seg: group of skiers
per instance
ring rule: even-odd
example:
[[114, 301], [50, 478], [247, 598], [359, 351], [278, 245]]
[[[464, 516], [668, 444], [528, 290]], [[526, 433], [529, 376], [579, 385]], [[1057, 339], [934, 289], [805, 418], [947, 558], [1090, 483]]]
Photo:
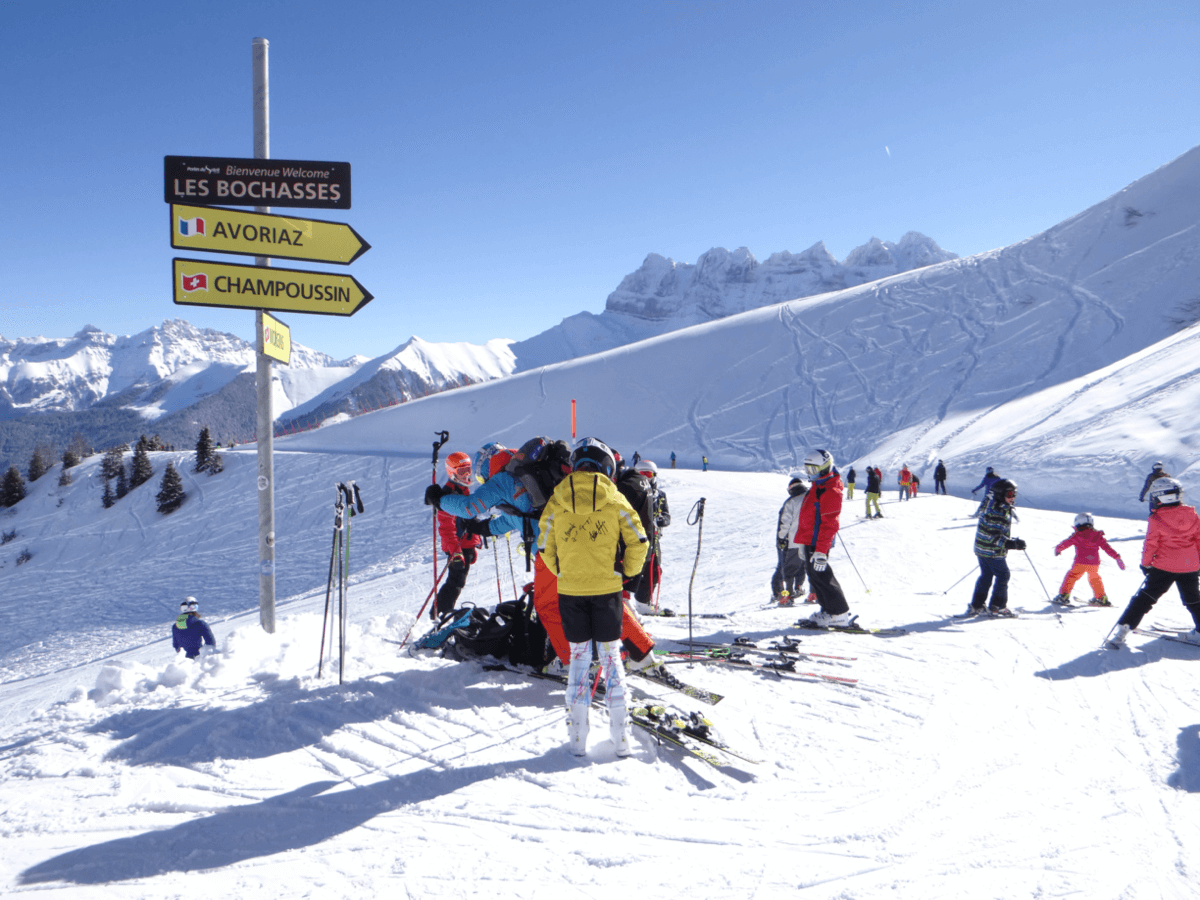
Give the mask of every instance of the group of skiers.
[[[476, 453], [473, 466], [454, 453], [447, 459], [449, 482], [426, 488], [425, 503], [437, 508], [443, 550], [454, 564], [455, 555], [477, 546], [472, 539], [519, 533], [533, 561], [533, 606], [560, 665], [567, 665], [567, 718], [570, 749], [581, 756], [586, 746], [591, 689], [587, 676], [595, 643], [604, 682], [612, 739], [619, 757], [632, 752], [624, 684], [625, 666], [636, 669], [654, 666], [653, 641], [630, 606], [636, 602], [648, 613], [661, 573], [659, 533], [671, 523], [666, 494], [657, 486], [657, 465], [646, 459], [625, 467], [617, 453], [597, 438], [584, 438], [571, 449], [563, 442], [536, 437], [516, 450], [491, 442]], [[439, 594], [439, 609], [452, 609], [462, 585]], [[478, 484], [471, 493], [460, 490], [473, 473]], [[459, 568], [470, 571], [465, 554]]]

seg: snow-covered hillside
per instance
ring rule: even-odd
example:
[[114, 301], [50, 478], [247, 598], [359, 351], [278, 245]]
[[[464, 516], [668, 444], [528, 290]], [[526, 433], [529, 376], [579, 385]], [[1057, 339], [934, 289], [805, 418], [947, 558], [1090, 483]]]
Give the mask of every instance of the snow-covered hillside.
[[732, 252], [718, 247], [703, 254], [693, 266], [650, 253], [638, 270], [628, 275], [607, 299], [605, 310], [599, 315], [584, 312], [568, 318], [544, 332], [513, 345], [519, 371], [614, 348], [674, 330], [764, 306], [841, 289], [957, 258], [924, 235], [909, 231], [897, 244], [874, 238], [851, 252], [840, 264], [820, 242], [802, 253], [776, 252], [761, 264], [745, 246]]

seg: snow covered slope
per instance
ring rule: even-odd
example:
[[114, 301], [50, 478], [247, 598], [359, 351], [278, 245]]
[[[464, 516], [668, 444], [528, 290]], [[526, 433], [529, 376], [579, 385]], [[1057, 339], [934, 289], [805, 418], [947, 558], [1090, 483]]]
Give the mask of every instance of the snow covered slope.
[[840, 264], [820, 242], [800, 254], [779, 251], [760, 264], [744, 246], [732, 252], [717, 247], [702, 255], [695, 265], [683, 264], [653, 253], [611, 293], [600, 316], [585, 312], [570, 317], [551, 329], [513, 345], [519, 371], [610, 349], [684, 327], [780, 302], [846, 288], [910, 270], [957, 258], [924, 235], [909, 231], [898, 244], [874, 239], [852, 251]]

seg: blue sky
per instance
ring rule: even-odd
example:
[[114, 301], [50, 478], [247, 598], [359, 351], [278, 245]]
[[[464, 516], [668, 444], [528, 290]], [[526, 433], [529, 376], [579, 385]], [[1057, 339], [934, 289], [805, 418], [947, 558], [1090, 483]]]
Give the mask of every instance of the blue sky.
[[601, 312], [607, 294], [652, 251], [690, 264], [710, 247], [747, 247], [759, 258], [823, 241], [838, 259], [873, 236], [894, 241], [916, 229], [963, 256], [1011, 244], [1072, 216], [1200, 142], [1200, 3], [1054, 3], [576, 2], [94, 3], [0, 1], [0, 164], [5, 175], [0, 263], [0, 335], [66, 337], [86, 324], [127, 335], [175, 317], [252, 339], [254, 314], [172, 304], [167, 205], [161, 200], [163, 155], [252, 156], [251, 39], [270, 39], [271, 151], [275, 158], [348, 161], [353, 165], [353, 209], [311, 215], [351, 223], [374, 247], [349, 269], [376, 297], [352, 319], [290, 314], [294, 340], [339, 357], [387, 353], [414, 334], [436, 341], [526, 338], [579, 311]]

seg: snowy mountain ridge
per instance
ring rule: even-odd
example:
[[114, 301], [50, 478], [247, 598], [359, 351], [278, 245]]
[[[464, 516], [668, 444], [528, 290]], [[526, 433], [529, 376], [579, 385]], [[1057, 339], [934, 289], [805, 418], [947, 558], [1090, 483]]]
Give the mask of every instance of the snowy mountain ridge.
[[907, 232], [897, 244], [875, 238], [855, 249], [840, 264], [821, 241], [801, 253], [775, 252], [761, 264], [745, 246], [732, 251], [716, 247], [701, 255], [695, 264], [683, 264], [655, 253], [649, 254], [639, 269], [626, 276], [607, 299], [604, 311], [598, 315], [585, 312], [569, 317], [546, 331], [513, 345], [518, 371], [610, 349], [670, 331], [781, 302], [852, 287], [892, 275], [959, 258], [919, 232]]

